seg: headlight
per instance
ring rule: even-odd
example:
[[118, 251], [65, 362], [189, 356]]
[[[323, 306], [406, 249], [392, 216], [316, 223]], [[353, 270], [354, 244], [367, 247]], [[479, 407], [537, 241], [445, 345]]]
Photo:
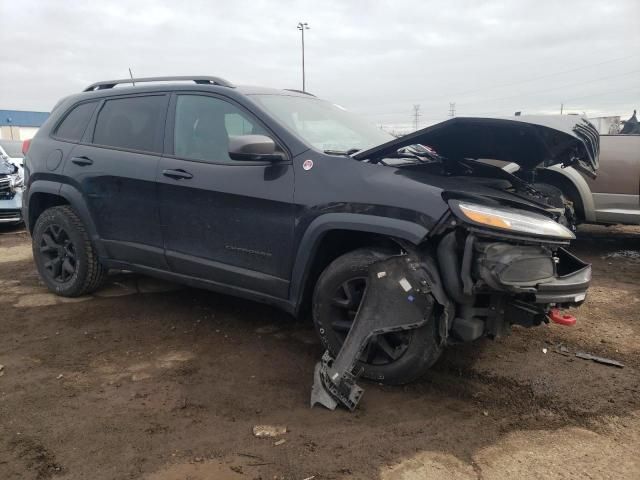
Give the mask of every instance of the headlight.
[[492, 207], [484, 205], [453, 201], [451, 205], [454, 212], [462, 219], [477, 225], [513, 232], [565, 239], [574, 239], [575, 235], [571, 231], [555, 221], [542, 215], [505, 207]]

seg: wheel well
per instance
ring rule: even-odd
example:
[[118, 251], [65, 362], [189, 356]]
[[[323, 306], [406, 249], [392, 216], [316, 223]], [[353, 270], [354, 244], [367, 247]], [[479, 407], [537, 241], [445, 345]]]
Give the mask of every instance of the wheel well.
[[50, 193], [36, 192], [29, 199], [28, 223], [30, 232], [32, 234], [35, 223], [40, 215], [46, 210], [51, 207], [70, 204], [64, 197]]
[[397, 250], [401, 248], [398, 242], [391, 237], [373, 233], [348, 230], [332, 230], [324, 234], [313, 256], [312, 263], [308, 270], [301, 299], [298, 310], [300, 315], [304, 315], [308, 313], [310, 309], [313, 290], [320, 275], [331, 262], [340, 256], [348, 252], [365, 247], [376, 247], [384, 249]]
[[561, 174], [551, 170], [543, 169], [537, 172], [536, 178], [536, 182], [547, 183], [560, 189], [574, 205], [574, 209], [579, 221], [583, 222], [585, 218], [584, 206], [580, 195], [575, 185], [567, 178]]

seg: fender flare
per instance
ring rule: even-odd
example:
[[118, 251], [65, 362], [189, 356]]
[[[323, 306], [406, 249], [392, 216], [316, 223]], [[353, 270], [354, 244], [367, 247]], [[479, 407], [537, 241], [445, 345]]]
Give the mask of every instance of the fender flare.
[[567, 167], [563, 168], [557, 165], [546, 168], [550, 171], [560, 175], [570, 182], [576, 189], [580, 198], [584, 211], [584, 219], [587, 223], [596, 221], [595, 206], [592, 193], [589, 186], [583, 176], [578, 171], [571, 167]]
[[34, 194], [43, 193], [56, 196], [61, 197], [60, 192], [61, 183], [49, 180], [42, 179], [30, 183], [27, 191], [28, 195], [23, 195], [23, 216], [25, 224], [30, 234], [35, 226], [30, 223], [31, 218], [30, 214], [31, 204], [31, 200]]
[[406, 220], [370, 215], [350, 213], [328, 213], [315, 218], [306, 229], [298, 246], [291, 277], [291, 282], [289, 299], [294, 306], [296, 311], [299, 309], [306, 282], [318, 248], [325, 234], [334, 230], [350, 230], [358, 232], [372, 233], [395, 237], [405, 240], [415, 245], [419, 244], [430, 231], [422, 225]]
[[[87, 204], [81, 192], [72, 185], [48, 180], [39, 180], [33, 182], [29, 188], [28, 202], [26, 205], [30, 208], [31, 199], [34, 194], [41, 193], [53, 194], [62, 198], [69, 204], [78, 215], [87, 229], [90, 237], [100, 257], [108, 257], [102, 245], [94, 222], [87, 207]], [[33, 225], [28, 225], [31, 232]]]

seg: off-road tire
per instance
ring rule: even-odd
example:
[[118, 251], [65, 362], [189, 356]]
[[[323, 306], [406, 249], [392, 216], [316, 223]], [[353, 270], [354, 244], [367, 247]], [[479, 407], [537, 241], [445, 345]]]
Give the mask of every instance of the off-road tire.
[[[334, 260], [322, 273], [316, 284], [313, 297], [313, 309], [312, 314], [315, 327], [325, 348], [335, 357], [341, 348], [343, 340], [333, 329], [331, 324], [336, 315], [331, 303], [337, 289], [351, 278], [367, 277], [370, 264], [388, 257], [388, 253], [372, 249], [358, 249], [343, 255]], [[364, 377], [383, 383], [394, 385], [409, 383], [424, 375], [440, 356], [442, 349], [438, 341], [436, 314], [434, 313], [427, 324], [417, 329], [408, 332], [408, 345], [400, 357], [388, 364], [378, 365], [358, 361], [357, 368], [362, 368]]]
[[[66, 297], [75, 297], [90, 293], [100, 286], [107, 271], [100, 263], [86, 228], [81, 220], [69, 205], [48, 208], [38, 218], [33, 229], [32, 240], [33, 256], [41, 278], [51, 292]], [[75, 256], [75, 269], [68, 279], [62, 281], [54, 279], [52, 275], [44, 265], [49, 259], [42, 251], [43, 237], [46, 232], [50, 232], [51, 227], [62, 229], [66, 235], [68, 243], [72, 245]]]

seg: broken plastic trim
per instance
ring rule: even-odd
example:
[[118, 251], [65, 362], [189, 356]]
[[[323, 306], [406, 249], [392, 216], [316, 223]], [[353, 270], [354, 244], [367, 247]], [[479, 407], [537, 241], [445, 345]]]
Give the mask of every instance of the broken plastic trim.
[[431, 292], [430, 277], [423, 263], [412, 254], [392, 257], [370, 265], [367, 288], [351, 328], [343, 345], [334, 360], [327, 350], [314, 370], [314, 382], [311, 394], [311, 408], [318, 403], [333, 411], [339, 403], [350, 410], [355, 410], [364, 390], [355, 383], [360, 373], [355, 371], [357, 359], [373, 336], [391, 332], [419, 328], [429, 321], [435, 302]]

